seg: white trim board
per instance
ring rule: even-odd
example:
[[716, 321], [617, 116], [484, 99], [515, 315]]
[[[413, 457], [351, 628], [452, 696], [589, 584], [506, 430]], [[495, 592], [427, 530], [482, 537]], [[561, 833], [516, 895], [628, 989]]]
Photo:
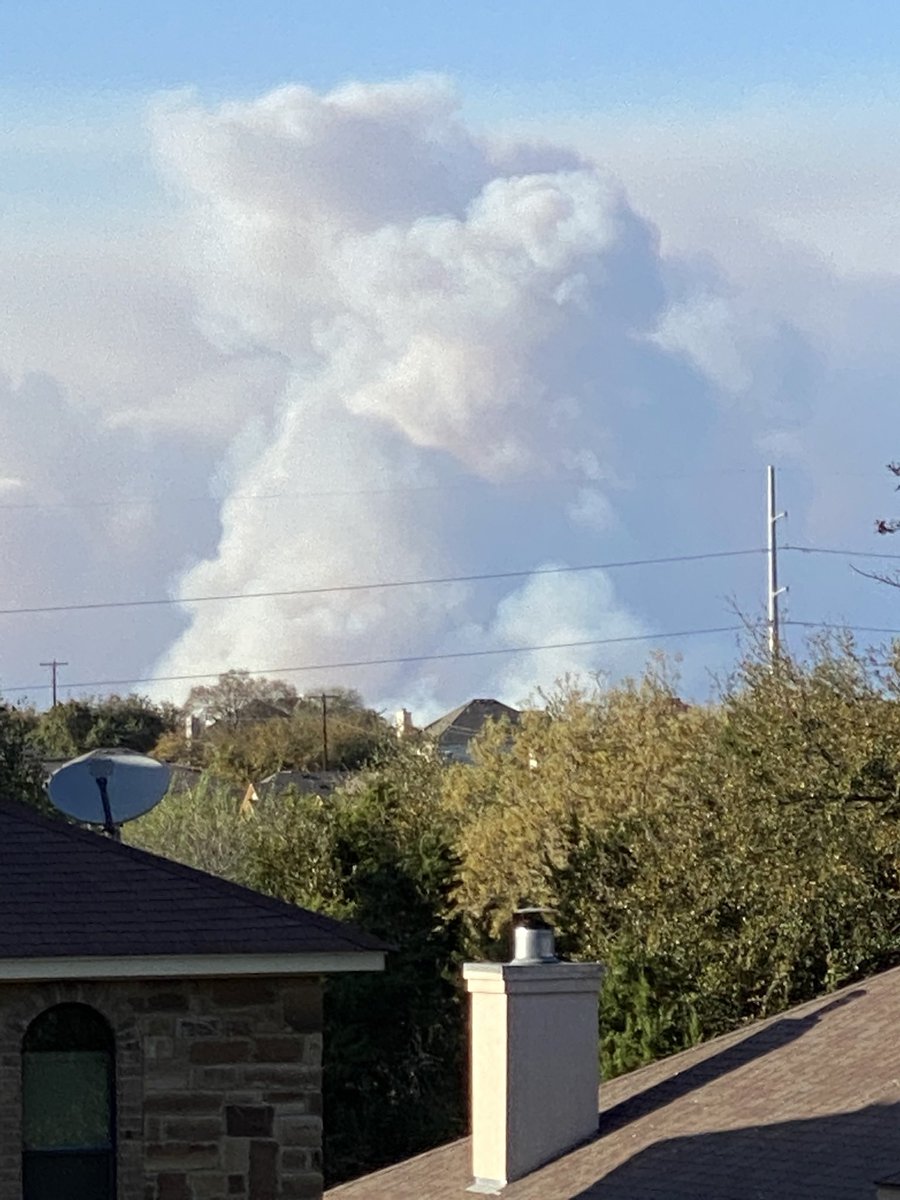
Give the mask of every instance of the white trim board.
[[384, 970], [385, 954], [379, 950], [323, 953], [206, 954], [200, 955], [62, 957], [0, 960], [0, 981], [77, 980], [219, 977], [252, 976], [317, 975]]

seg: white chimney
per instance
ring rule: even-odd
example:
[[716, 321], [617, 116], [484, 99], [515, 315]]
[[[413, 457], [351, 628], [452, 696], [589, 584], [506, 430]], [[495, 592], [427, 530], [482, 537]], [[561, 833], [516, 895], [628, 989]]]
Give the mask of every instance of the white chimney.
[[395, 713], [395, 726], [398, 738], [405, 738], [414, 732], [412, 716], [411, 712], [404, 708]]
[[472, 1176], [471, 1192], [496, 1195], [506, 1186], [596, 1133], [598, 1118], [598, 995], [603, 969], [598, 963], [564, 963], [555, 958], [553, 930], [536, 908], [517, 911], [513, 931], [514, 956], [510, 963], [471, 963], [463, 965], [463, 976], [470, 994]]
[[187, 740], [192, 740], [199, 737], [202, 733], [203, 729], [203, 723], [201, 718], [195, 713], [189, 713], [185, 715], [184, 733]]

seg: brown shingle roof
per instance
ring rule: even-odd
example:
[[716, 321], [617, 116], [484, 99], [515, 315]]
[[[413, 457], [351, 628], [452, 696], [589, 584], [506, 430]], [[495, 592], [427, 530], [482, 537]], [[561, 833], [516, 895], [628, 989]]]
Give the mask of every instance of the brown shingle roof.
[[239, 954], [347, 953], [387, 949], [377, 938], [327, 917], [286, 903], [72, 825], [44, 817], [20, 805], [0, 801], [0, 960], [68, 957]]
[[[599, 1136], [502, 1191], [504, 1200], [739, 1200], [874, 1200], [875, 1180], [895, 1173], [900, 1165], [900, 967], [601, 1085]], [[459, 1141], [327, 1192], [326, 1200], [464, 1200], [469, 1179], [468, 1141]]]

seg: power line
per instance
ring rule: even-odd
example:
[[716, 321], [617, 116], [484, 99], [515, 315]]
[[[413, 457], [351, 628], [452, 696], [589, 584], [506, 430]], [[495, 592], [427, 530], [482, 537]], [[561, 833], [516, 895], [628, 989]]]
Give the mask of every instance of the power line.
[[0, 504], [0, 510], [21, 511], [53, 511], [75, 509], [99, 509], [162, 504], [218, 504], [289, 499], [313, 499], [436, 492], [467, 490], [478, 487], [507, 488], [534, 488], [572, 485], [585, 486], [599, 486], [601, 482], [567, 477], [499, 482], [485, 480], [469, 480], [457, 483], [407, 485], [353, 489], [332, 489], [179, 496], [170, 493], [144, 496], [128, 496], [115, 499], [49, 502], [43, 501], [25, 501]]
[[[396, 665], [519, 654], [543, 651], [579, 648], [745, 632], [749, 626], [742, 624], [696, 629], [631, 635], [609, 638], [432, 654], [368, 659], [278, 667], [259, 668], [245, 672], [251, 676], [277, 676], [314, 671], [336, 670], [374, 666]], [[70, 689], [123, 686], [137, 684], [172, 682], [189, 682], [218, 678], [224, 671], [72, 682], [65, 685]], [[789, 619], [782, 621], [782, 626], [900, 636], [900, 628], [875, 627]], [[49, 683], [31, 684], [0, 688], [5, 693], [37, 692], [49, 689]]]
[[397, 580], [258, 592], [245, 592], [185, 597], [171, 597], [121, 601], [110, 601], [21, 607], [0, 609], [0, 615], [19, 615], [176, 605], [268, 598], [320, 595], [465, 582], [473, 582], [624, 568], [679, 563], [744, 556], [764, 553], [763, 547], [739, 550], [723, 551], [557, 567], [543, 567], [521, 570], [403, 580]]
[[900, 554], [895, 554], [871, 551], [865, 551], [826, 547], [817, 547], [791, 544], [782, 546], [781, 550], [798, 552], [806, 554], [815, 554], [854, 557], [900, 560]]
[[[389, 665], [402, 665], [415, 663], [519, 654], [541, 651], [580, 648], [740, 632], [746, 628], [742, 625], [725, 626], [647, 634], [624, 635], [618, 637], [478, 650], [300, 665], [295, 666], [259, 668], [246, 673], [251, 676], [279, 676], [296, 673]], [[67, 688], [115, 687], [136, 684], [171, 682], [186, 682], [218, 678], [224, 671], [174, 675], [139, 677], [124, 679], [69, 682]], [[3, 692], [16, 693], [44, 690], [50, 685], [36, 684], [2, 688]]]
[[[513, 480], [467, 479], [455, 482], [401, 485], [365, 488], [289, 490], [221, 494], [179, 495], [170, 492], [140, 495], [127, 495], [114, 498], [55, 501], [9, 501], [0, 503], [0, 512], [32, 512], [90, 509], [117, 509], [136, 506], [250, 503], [258, 501], [315, 499], [464, 491], [480, 488], [488, 488], [500, 491], [514, 489], [536, 489], [557, 487], [604, 488], [620, 492], [627, 489], [632, 483], [641, 481], [668, 482], [688, 481], [712, 477], [757, 474], [757, 466], [733, 466], [686, 472], [629, 472], [617, 477], [592, 478], [581, 475], [569, 475]], [[870, 473], [809, 470], [785, 466], [778, 468], [782, 473], [802, 471], [810, 478], [871, 478]]]

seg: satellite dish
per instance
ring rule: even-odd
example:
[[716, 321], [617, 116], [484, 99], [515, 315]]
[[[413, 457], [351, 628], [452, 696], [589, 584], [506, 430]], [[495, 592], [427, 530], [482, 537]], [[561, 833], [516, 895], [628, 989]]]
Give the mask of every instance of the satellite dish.
[[70, 761], [53, 772], [48, 781], [48, 792], [53, 805], [66, 815], [82, 823], [102, 825], [111, 836], [118, 837], [118, 826], [151, 810], [162, 798], [168, 789], [170, 774], [167, 766], [147, 756], [127, 751], [94, 750]]

